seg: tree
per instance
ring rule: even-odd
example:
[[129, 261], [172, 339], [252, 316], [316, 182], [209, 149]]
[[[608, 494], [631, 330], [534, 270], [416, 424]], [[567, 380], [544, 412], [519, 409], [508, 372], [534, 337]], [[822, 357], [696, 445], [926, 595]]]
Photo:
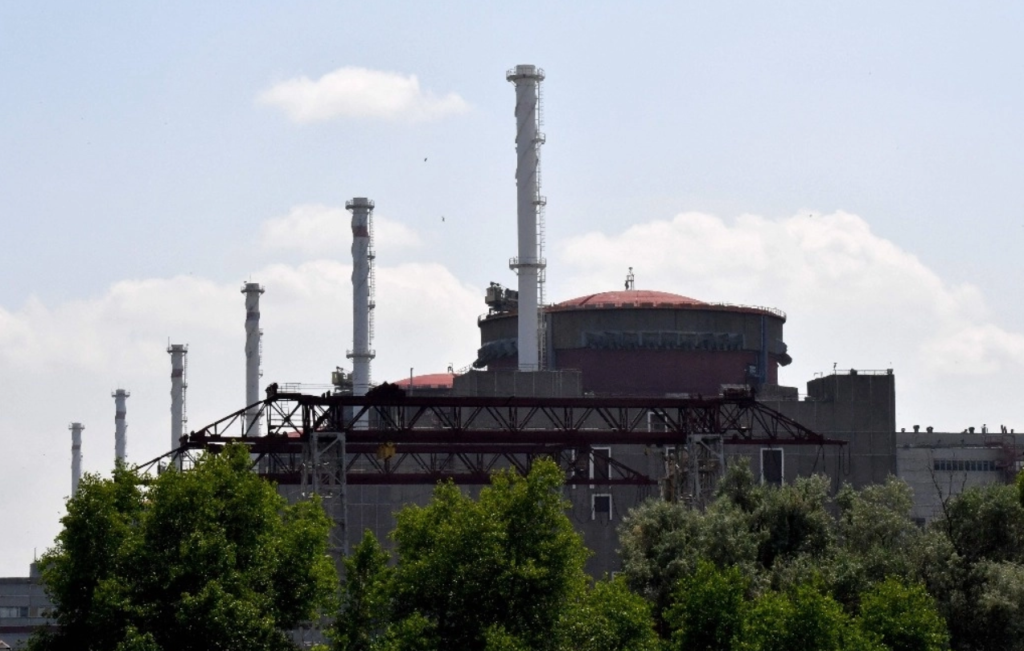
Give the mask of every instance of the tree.
[[340, 613], [334, 626], [333, 635], [337, 648], [344, 651], [370, 651], [375, 640], [385, 632], [390, 618], [390, 605], [388, 593], [389, 583], [393, 573], [388, 564], [390, 557], [370, 530], [366, 530], [361, 542], [345, 560], [345, 580]]
[[[738, 566], [758, 591], [767, 583], [779, 588], [803, 582], [831, 557], [836, 540], [836, 523], [827, 510], [828, 484], [824, 477], [803, 478], [791, 485], [773, 487], [754, 484], [748, 467], [742, 463], [731, 466], [718, 491], [716, 500], [702, 513], [683, 504], [651, 500], [630, 512], [619, 529], [623, 570], [631, 587], [652, 601], [656, 616], [663, 619], [679, 580], [694, 573], [702, 559], [722, 568]], [[667, 631], [663, 621], [659, 631], [664, 635]]]
[[746, 594], [749, 587], [748, 581], [736, 567], [720, 570], [709, 562], [700, 561], [694, 575], [683, 578], [679, 583], [674, 603], [665, 617], [672, 629], [671, 642], [666, 648], [671, 651], [726, 651], [737, 647], [742, 637], [747, 609]]
[[777, 559], [786, 559], [802, 554], [822, 556], [833, 543], [835, 532], [834, 522], [826, 509], [828, 501], [828, 479], [821, 475], [799, 478], [791, 485], [765, 489], [762, 503], [753, 512], [752, 527], [767, 534], [759, 548], [758, 559], [765, 568], [770, 568]]
[[1024, 649], [1020, 613], [1015, 597], [1024, 593], [1024, 531], [1024, 506], [1020, 503], [1015, 487], [1006, 484], [970, 488], [945, 503], [942, 517], [934, 522], [930, 534], [940, 537], [921, 549], [925, 552], [920, 562], [920, 573], [930, 594], [935, 597], [940, 614], [948, 621], [951, 648], [964, 651], [976, 649]]
[[936, 608], [935, 601], [921, 585], [907, 585], [894, 578], [889, 578], [873, 587], [861, 597], [860, 610], [860, 625], [863, 630], [873, 635], [893, 651], [942, 651], [948, 648], [948, 633], [946, 625]]
[[[752, 528], [752, 516], [728, 500], [719, 498], [703, 513], [678, 503], [650, 500], [629, 512], [619, 529], [620, 551], [623, 569], [628, 585], [652, 603], [655, 615], [660, 621], [671, 604], [679, 581], [693, 574], [701, 561], [711, 562], [719, 567], [737, 567], [750, 578], [757, 574], [757, 553], [764, 534]], [[662, 621], [659, 628], [663, 635], [668, 633], [669, 627]]]
[[599, 581], [592, 586], [583, 568], [588, 551], [566, 515], [567, 503], [562, 496], [563, 472], [551, 461], [539, 461], [525, 478], [512, 470], [497, 472], [475, 500], [451, 483], [438, 485], [428, 506], [409, 506], [398, 512], [393, 567], [388, 567], [389, 556], [368, 533], [347, 565], [348, 579], [336, 630], [336, 648], [340, 651], [428, 651], [455, 649], [470, 651], [656, 651], [659, 644], [646, 600], [630, 592], [623, 581]]
[[658, 651], [659, 639], [654, 629], [650, 604], [640, 596], [630, 591], [623, 578], [597, 581], [577, 602], [577, 606], [564, 618], [565, 636], [564, 647], [573, 651]]
[[758, 598], [751, 608], [741, 647], [745, 651], [790, 651], [796, 649], [803, 651], [880, 651], [884, 649], [870, 635], [866, 635], [852, 620], [839, 603], [812, 582], [806, 582], [786, 592], [768, 592]]
[[330, 522], [316, 500], [288, 505], [272, 486], [250, 471], [251, 461], [245, 448], [230, 446], [217, 455], [205, 455], [192, 471], [168, 471], [151, 480], [119, 464], [109, 481], [88, 474], [69, 503], [55, 546], [42, 557], [42, 578], [56, 609], [56, 630], [33, 639], [34, 649], [113, 649], [132, 650], [185, 649], [278, 649], [289, 645], [285, 631], [304, 621], [318, 618], [334, 604], [338, 578], [326, 551]]
[[1016, 482], [1017, 487], [1019, 499], [1023, 507], [1024, 505], [1024, 469], [1017, 473]]
[[1011, 485], [992, 484], [968, 489], [944, 505], [944, 514], [936, 524], [944, 530], [957, 553], [970, 563], [986, 560], [1024, 563], [1024, 507], [1020, 500], [1018, 491]]
[[885, 483], [872, 485], [856, 490], [846, 484], [838, 493], [835, 501], [840, 510], [837, 525], [837, 547], [830, 562], [824, 567], [833, 595], [851, 611], [856, 611], [861, 593], [889, 577], [899, 577], [905, 580], [916, 580], [916, 562], [925, 534], [910, 516], [913, 503], [912, 491], [906, 483], [890, 476]]
[[535, 650], [557, 647], [560, 621], [572, 599], [583, 592], [588, 581], [583, 569], [588, 552], [565, 514], [566, 504], [561, 496], [562, 472], [553, 462], [539, 462], [525, 478], [512, 471], [498, 472], [476, 501], [461, 492], [453, 483], [442, 484], [435, 490], [433, 500], [427, 507], [410, 506], [399, 512], [394, 537], [398, 556], [392, 595], [396, 618], [401, 619], [417, 612], [434, 625], [438, 648], [483, 649], [486, 629], [495, 625]]

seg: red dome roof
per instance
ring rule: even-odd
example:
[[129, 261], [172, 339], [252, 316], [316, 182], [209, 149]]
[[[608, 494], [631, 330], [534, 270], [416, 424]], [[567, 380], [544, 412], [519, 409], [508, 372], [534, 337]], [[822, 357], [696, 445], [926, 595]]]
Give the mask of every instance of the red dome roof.
[[446, 389], [452, 389], [454, 374], [449, 373], [438, 373], [434, 374], [428, 374], [411, 377], [411, 379], [407, 377], [393, 383], [402, 388], [408, 388], [411, 380], [413, 388]]
[[548, 309], [576, 308], [580, 307], [601, 308], [641, 307], [671, 307], [708, 305], [704, 302], [685, 296], [665, 292], [646, 290], [627, 290], [597, 293], [567, 300], [554, 305]]

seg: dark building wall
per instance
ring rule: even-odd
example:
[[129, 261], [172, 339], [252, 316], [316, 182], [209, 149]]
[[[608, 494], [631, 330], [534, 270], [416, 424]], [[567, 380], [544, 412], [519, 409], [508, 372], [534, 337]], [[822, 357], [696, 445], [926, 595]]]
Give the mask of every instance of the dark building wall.
[[[742, 351], [720, 351], [610, 350], [577, 349], [557, 350], [555, 362], [558, 368], [580, 369], [583, 379], [583, 391], [604, 395], [663, 395], [667, 393], [685, 393], [709, 396], [718, 395], [722, 384], [745, 384], [749, 382], [747, 367], [758, 363], [757, 353]], [[769, 364], [768, 384], [777, 383], [777, 366]]]
[[[745, 350], [759, 350], [761, 313], [715, 309], [708, 307], [680, 309], [666, 308], [622, 308], [610, 309], [588, 308], [572, 310], [553, 310], [549, 312], [553, 328], [552, 337], [555, 349], [582, 347], [581, 333], [587, 331], [664, 331], [737, 333], [743, 336]], [[769, 343], [782, 339], [782, 319], [773, 315], [767, 315], [767, 336]]]
[[[823, 472], [830, 476], [835, 486], [847, 481], [857, 487], [885, 481], [888, 476], [896, 474], [895, 377], [890, 371], [838, 373], [807, 382], [807, 399], [800, 401], [762, 401], [767, 405], [794, 419], [799, 423], [828, 438], [848, 441], [844, 447], [783, 446], [785, 481], [790, 482], [798, 477]], [[751, 457], [756, 474], [761, 474], [759, 447], [736, 450]]]
[[[790, 363], [783, 339], [784, 317], [767, 311], [706, 305], [686, 307], [601, 307], [553, 308], [546, 312], [548, 367], [554, 369], [579, 369], [582, 373], [583, 391], [600, 395], [662, 395], [672, 393], [717, 395], [722, 384], [756, 384], [748, 369], [759, 367], [763, 322], [768, 353], [766, 385], [777, 385], [778, 365]], [[516, 340], [516, 314], [492, 315], [479, 322], [482, 346]], [[506, 348], [507, 356], [487, 360], [487, 367], [492, 370], [516, 368], [517, 360]]]

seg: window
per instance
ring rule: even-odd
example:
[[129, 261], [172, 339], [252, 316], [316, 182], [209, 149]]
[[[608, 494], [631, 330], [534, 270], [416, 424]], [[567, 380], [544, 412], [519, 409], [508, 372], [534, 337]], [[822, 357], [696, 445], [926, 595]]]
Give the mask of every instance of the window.
[[762, 483], [772, 485], [782, 485], [784, 474], [783, 457], [783, 450], [777, 449], [761, 448], [761, 479]]
[[612, 498], [611, 494], [596, 494], [592, 496], [592, 520], [605, 519], [610, 520], [613, 518], [612, 511]]
[[935, 471], [951, 472], [992, 472], [998, 470], [995, 460], [973, 460], [951, 459], [935, 459], [933, 462], [933, 467]]
[[592, 449], [590, 471], [590, 479], [595, 480], [603, 480], [607, 481], [609, 478], [609, 460], [611, 456], [611, 448], [605, 447], [596, 447]]
[[0, 607], [0, 619], [5, 618], [28, 618], [28, 606], [25, 607]]

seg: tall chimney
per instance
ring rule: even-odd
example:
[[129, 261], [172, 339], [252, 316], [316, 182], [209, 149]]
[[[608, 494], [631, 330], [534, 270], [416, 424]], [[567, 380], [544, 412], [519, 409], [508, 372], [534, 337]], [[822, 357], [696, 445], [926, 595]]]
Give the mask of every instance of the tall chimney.
[[518, 273], [518, 362], [520, 371], [534, 371], [540, 369], [540, 352], [538, 296], [539, 284], [543, 278], [544, 260], [541, 256], [538, 244], [538, 209], [546, 203], [539, 193], [539, 149], [545, 140], [539, 129], [539, 83], [545, 79], [543, 70], [532, 65], [519, 65], [507, 72], [506, 79], [514, 83], [516, 94], [515, 116], [517, 123], [516, 147], [517, 155], [516, 181], [517, 192], [518, 256], [510, 260], [510, 267]]
[[265, 290], [257, 283], [245, 283], [241, 291], [245, 296], [246, 318], [245, 322], [246, 338], [245, 350], [246, 358], [246, 404], [249, 408], [246, 415], [244, 436], [259, 436], [260, 432], [259, 413], [259, 406], [252, 406], [260, 401], [259, 392], [259, 382], [261, 375], [261, 348], [260, 311], [259, 306], [260, 296]]
[[81, 449], [82, 431], [85, 429], [83, 424], [76, 422], [72, 422], [68, 427], [72, 434], [72, 497], [76, 496], [81, 476]]
[[126, 399], [130, 396], [130, 392], [124, 389], [118, 389], [110, 395], [115, 399], [115, 459], [123, 461], [126, 459], [126, 432], [127, 428], [126, 419]]
[[[177, 450], [181, 445], [180, 440], [184, 432], [184, 425], [186, 421], [186, 391], [187, 387], [186, 374], [186, 358], [188, 350], [188, 346], [184, 344], [173, 344], [168, 346], [167, 351], [171, 357], [171, 450]], [[180, 469], [180, 456], [178, 465]]]
[[[353, 396], [366, 396], [371, 380], [371, 361], [375, 356], [375, 352], [370, 348], [372, 336], [372, 312], [375, 306], [373, 295], [373, 263], [374, 255], [371, 240], [373, 201], [362, 197], [358, 197], [346, 202], [346, 208], [352, 212], [351, 226], [353, 235], [352, 255], [353, 259], [352, 283], [353, 287], [353, 349], [347, 352], [347, 358], [353, 359]], [[363, 421], [360, 425], [364, 428], [367, 423]]]

